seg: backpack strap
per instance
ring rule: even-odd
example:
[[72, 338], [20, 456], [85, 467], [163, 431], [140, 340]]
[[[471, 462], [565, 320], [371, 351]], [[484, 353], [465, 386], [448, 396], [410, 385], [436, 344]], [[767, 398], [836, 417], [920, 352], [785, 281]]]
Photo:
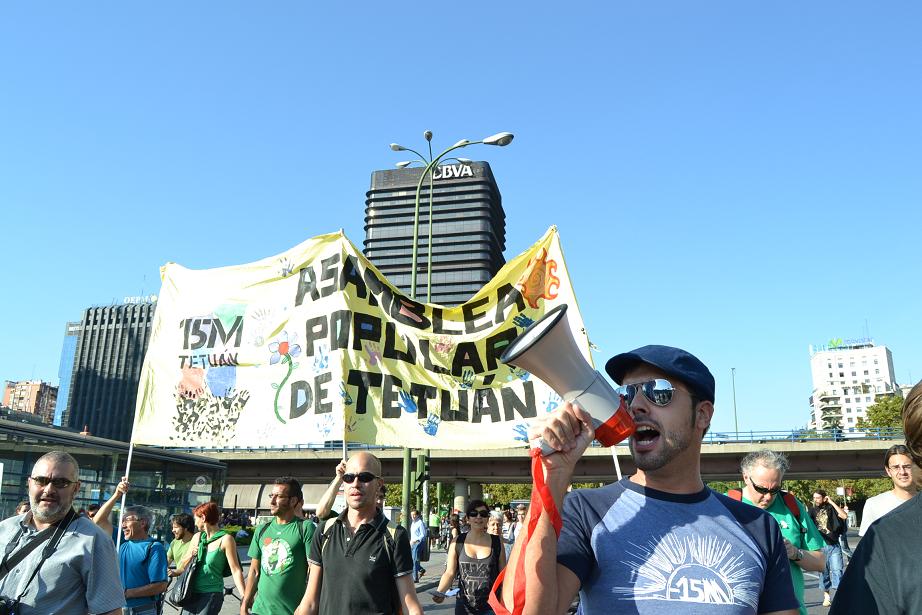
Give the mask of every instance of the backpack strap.
[[[795, 496], [789, 492], [783, 490], [781, 493], [782, 499], [786, 506], [800, 525], [801, 514], [799, 505]], [[727, 492], [727, 496], [734, 500], [741, 501], [742, 499], [742, 491], [738, 489], [732, 489]], [[800, 526], [801, 533], [806, 533], [806, 529]]]
[[792, 513], [799, 523], [800, 520], [800, 509], [797, 502], [796, 498], [790, 492], [786, 491], [782, 491], [782, 497], [784, 502], [788, 508]]

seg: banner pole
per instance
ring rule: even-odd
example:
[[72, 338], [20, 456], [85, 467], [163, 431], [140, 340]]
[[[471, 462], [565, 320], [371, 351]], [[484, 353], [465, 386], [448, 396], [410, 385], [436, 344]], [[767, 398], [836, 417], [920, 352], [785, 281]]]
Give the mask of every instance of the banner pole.
[[[122, 535], [121, 527], [126, 503], [127, 492], [124, 492], [121, 497], [117, 531], [116, 550], [118, 551], [121, 543]], [[134, 448], [133, 435], [132, 436], [132, 440], [129, 444], [129, 448], [124, 477], [129, 477]]]

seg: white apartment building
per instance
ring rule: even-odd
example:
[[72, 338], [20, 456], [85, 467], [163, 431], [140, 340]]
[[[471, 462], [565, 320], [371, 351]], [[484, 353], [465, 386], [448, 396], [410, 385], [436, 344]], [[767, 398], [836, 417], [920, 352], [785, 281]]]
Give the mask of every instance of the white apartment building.
[[810, 346], [813, 393], [810, 398], [811, 412], [811, 427], [818, 430], [829, 429], [837, 419], [845, 432], [853, 431], [859, 419], [866, 417], [867, 408], [884, 395], [899, 394], [900, 388], [895, 378], [891, 351], [885, 346], [877, 346], [870, 339], [844, 340], [839, 339], [820, 347]]

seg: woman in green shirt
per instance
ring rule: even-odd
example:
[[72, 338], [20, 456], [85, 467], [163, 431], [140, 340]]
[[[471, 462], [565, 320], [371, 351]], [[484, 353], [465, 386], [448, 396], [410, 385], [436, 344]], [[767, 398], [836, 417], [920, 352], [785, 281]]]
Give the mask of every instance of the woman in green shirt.
[[218, 615], [223, 603], [225, 570], [229, 569], [238, 592], [242, 596], [244, 592], [243, 574], [238, 557], [234, 538], [218, 528], [217, 524], [220, 517], [218, 506], [212, 501], [194, 508], [193, 514], [196, 526], [201, 531], [194, 536], [185, 557], [178, 568], [178, 572], [183, 570], [193, 558], [197, 558], [197, 567], [192, 583], [192, 600], [180, 610], [180, 615]]

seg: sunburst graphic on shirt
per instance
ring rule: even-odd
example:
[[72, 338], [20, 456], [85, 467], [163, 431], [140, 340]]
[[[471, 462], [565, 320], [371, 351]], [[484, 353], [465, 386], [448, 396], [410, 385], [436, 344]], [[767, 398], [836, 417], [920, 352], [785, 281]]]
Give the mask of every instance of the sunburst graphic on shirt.
[[715, 536], [692, 536], [678, 537], [670, 534], [659, 540], [652, 540], [644, 544], [631, 543], [633, 548], [627, 551], [627, 558], [622, 563], [634, 571], [634, 585], [625, 587], [613, 587], [613, 593], [639, 600], [663, 600], [715, 604], [745, 604], [757, 609], [760, 584], [752, 580], [755, 567], [747, 564], [746, 559], [739, 553], [734, 554], [732, 544]]

